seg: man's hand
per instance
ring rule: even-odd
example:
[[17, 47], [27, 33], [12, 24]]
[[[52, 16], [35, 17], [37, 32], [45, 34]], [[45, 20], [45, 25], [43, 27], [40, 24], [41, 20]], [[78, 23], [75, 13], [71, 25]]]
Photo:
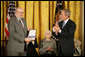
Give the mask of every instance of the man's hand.
[[30, 28], [30, 27], [27, 28], [29, 32]]
[[61, 30], [59, 26], [57, 26], [56, 31], [59, 32]]
[[58, 24], [57, 21], [56, 21], [55, 25], [57, 28]]
[[61, 30], [59, 26], [58, 25], [53, 27], [53, 33], [54, 31], [57, 35], [60, 30]]
[[57, 29], [55, 33], [58, 34], [59, 30], [58, 32]]
[[53, 29], [54, 32], [56, 32], [56, 26], [54, 26]]
[[25, 38], [25, 42], [27, 42], [28, 43], [32, 41], [29, 39], [29, 38]]

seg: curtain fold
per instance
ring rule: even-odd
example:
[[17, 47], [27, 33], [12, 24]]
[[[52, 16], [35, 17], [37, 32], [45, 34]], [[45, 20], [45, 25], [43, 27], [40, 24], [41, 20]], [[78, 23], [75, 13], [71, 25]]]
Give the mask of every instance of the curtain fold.
[[51, 32], [52, 30], [52, 26], [54, 23], [55, 13], [57, 1], [49, 1], [49, 20], [50, 24], [49, 22], [50, 27], [49, 28]]
[[41, 6], [40, 4], [41, 8], [40, 11], [41, 9], [41, 15], [40, 13], [41, 17], [41, 39], [45, 38], [44, 37], [44, 33], [48, 30], [49, 30], [49, 1], [39, 1], [41, 2]]
[[78, 38], [82, 38], [80, 36], [80, 31], [81, 33], [80, 28], [80, 19], [81, 21], [80, 14], [80, 10], [81, 6], [80, 5], [80, 1], [76, 1], [76, 7], [75, 11], [76, 9], [75, 20], [74, 22], [76, 23], [76, 29], [75, 34], [75, 38], [80, 39]]
[[1, 45], [2, 47], [2, 42], [4, 34], [3, 29], [4, 31], [3, 26], [3, 1], [1, 1]]
[[64, 1], [65, 9], [68, 9], [68, 2], [70, 1]]
[[26, 19], [27, 27], [29, 27], [33, 29], [33, 20], [34, 22], [33, 17], [33, 1], [26, 1]]
[[7, 9], [8, 5], [7, 7], [7, 1], [3, 1], [4, 5], [3, 3], [3, 11], [4, 9], [3, 13], [3, 17], [4, 25], [3, 23], [4, 27], [4, 35], [3, 39], [5, 40], [6, 39], [5, 36], [5, 25], [7, 17]]
[[[25, 4], [26, 1], [18, 1], [18, 7], [20, 7], [24, 9], [24, 13], [23, 17], [25, 18], [26, 14], [26, 4], [25, 6], [26, 2]], [[16, 4], [15, 3], [15, 5], [16, 5]]]
[[40, 27], [39, 16], [39, 1], [35, 1], [34, 4], [34, 11], [33, 9], [34, 13], [33, 15], [34, 17], [33, 21], [34, 19], [34, 29], [38, 30], [37, 31], [37, 36], [36, 34], [38, 43], [39, 45], [39, 42], [40, 38], [39, 40], [40, 36], [40, 32], [39, 34], [40, 29], [39, 25]]

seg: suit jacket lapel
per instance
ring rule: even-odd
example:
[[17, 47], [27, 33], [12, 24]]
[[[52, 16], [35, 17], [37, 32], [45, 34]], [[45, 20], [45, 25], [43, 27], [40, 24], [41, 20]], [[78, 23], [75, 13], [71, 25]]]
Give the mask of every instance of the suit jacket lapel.
[[[68, 26], [70, 19], [69, 19], [67, 23], [65, 25], [62, 30], [66, 29], [67, 25]], [[63, 26], [63, 23], [62, 24]], [[62, 27], [61, 26], [61, 28], [62, 28]]]
[[60, 25], [59, 25], [62, 31], [63, 20]]
[[23, 19], [22, 20], [22, 21], [24, 25], [24, 27], [22, 26], [23, 31], [25, 34], [25, 25]]
[[[19, 22], [16, 16], [15, 15], [16, 22], [22, 30], [24, 33], [24, 28]], [[23, 24], [24, 24], [24, 23], [23, 22]]]

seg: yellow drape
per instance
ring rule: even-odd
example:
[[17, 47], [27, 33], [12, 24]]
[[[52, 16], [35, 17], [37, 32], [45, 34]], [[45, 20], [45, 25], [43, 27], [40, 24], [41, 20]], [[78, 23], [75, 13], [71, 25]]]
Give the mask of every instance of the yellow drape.
[[24, 10], [24, 14], [23, 16], [25, 19], [25, 12], [26, 14], [25, 9], [25, 5], [26, 7], [25, 2], [26, 1], [18, 1], [18, 4], [20, 8], [21, 6]]
[[53, 5], [52, 7], [53, 1], [50, 1], [49, 6], [50, 6], [50, 10], [49, 11], [50, 13], [49, 17], [50, 15], [49, 19], [50, 21], [50, 26], [51, 24], [50, 28], [52, 32], [52, 26], [53, 22], [52, 18], [53, 20], [53, 13], [52, 15], [53, 11], [52, 12], [53, 8]]
[[5, 40], [5, 24], [7, 16], [7, 1], [4, 1], [4, 19], [3, 17], [4, 21], [4, 37], [3, 37]]
[[1, 45], [2, 47], [2, 44], [4, 44], [5, 47], [5, 43], [3, 43], [2, 43], [2, 39], [3, 40], [7, 39], [5, 37], [5, 24], [7, 16], [7, 9], [8, 5], [7, 1], [1, 1]]
[[1, 0], [1, 46], [2, 46], [3, 34], [3, 2]]
[[75, 1], [70, 1], [69, 4], [69, 8], [71, 12], [71, 17], [70, 15], [71, 20], [73, 20], [74, 22], [75, 18], [75, 13], [76, 15], [75, 11], [76, 7], [75, 6]]
[[56, 3], [58, 2], [54, 1], [50, 1], [49, 4], [50, 8], [49, 9], [49, 18], [50, 22], [49, 20], [50, 24], [50, 31], [52, 31], [52, 26], [54, 23], [55, 12], [56, 8]]
[[27, 1], [26, 4], [26, 17], [27, 27], [29, 27], [33, 29], [33, 1]]
[[54, 23], [55, 16], [56, 6], [57, 2], [55, 1], [53, 1], [53, 25]]
[[38, 30], [37, 31], [37, 41], [39, 45], [40, 32], [39, 34], [40, 30], [40, 26], [39, 17], [39, 1], [35, 1], [34, 4], [34, 11], [33, 9], [34, 15], [33, 13], [34, 19], [34, 29]]
[[64, 1], [65, 5], [65, 9], [68, 9], [68, 1]]
[[40, 8], [41, 12], [40, 16], [41, 14], [41, 39], [45, 38], [44, 37], [44, 33], [47, 32], [45, 31], [49, 29], [49, 1], [40, 1], [41, 3], [41, 7], [40, 5], [41, 9]]
[[77, 4], [76, 9], [76, 13], [75, 17], [76, 29], [75, 34], [75, 38], [79, 39], [80, 37], [80, 1], [76, 1], [76, 6]]

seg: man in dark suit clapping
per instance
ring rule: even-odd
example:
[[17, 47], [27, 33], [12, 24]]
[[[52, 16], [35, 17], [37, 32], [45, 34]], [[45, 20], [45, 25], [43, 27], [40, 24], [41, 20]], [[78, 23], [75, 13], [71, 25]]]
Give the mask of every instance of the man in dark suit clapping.
[[65, 9], [61, 11], [61, 17], [62, 21], [58, 23], [58, 25], [53, 27], [52, 35], [53, 34], [54, 36], [55, 34], [57, 38], [58, 37], [59, 38], [58, 47], [58, 55], [61, 56], [73, 56], [74, 52], [74, 34], [76, 27], [75, 23], [70, 19], [69, 19], [71, 12], [67, 9]]

